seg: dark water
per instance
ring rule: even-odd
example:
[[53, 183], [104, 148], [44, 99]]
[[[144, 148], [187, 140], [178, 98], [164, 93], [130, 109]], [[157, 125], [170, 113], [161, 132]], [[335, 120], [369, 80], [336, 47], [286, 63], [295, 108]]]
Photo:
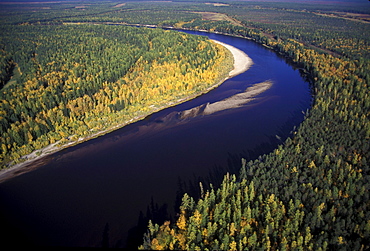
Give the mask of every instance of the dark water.
[[[299, 72], [274, 53], [248, 40], [220, 35], [192, 32], [196, 34], [207, 35], [214, 39], [230, 44], [246, 52], [252, 59], [254, 64], [248, 71], [227, 81], [215, 90], [196, 99], [151, 115], [146, 119], [104, 136], [65, 150], [39, 161], [40, 168], [4, 182], [0, 184], [1, 226], [8, 234], [1, 238], [2, 244], [10, 240], [9, 236], [17, 236], [17, 240], [11, 244], [72, 247], [134, 247], [141, 243], [142, 237], [148, 218], [158, 222], [175, 217], [175, 210], [178, 206], [178, 200], [185, 191], [197, 197], [201, 180], [206, 188], [210, 181], [217, 187], [226, 172], [236, 173], [240, 167], [241, 157], [252, 159], [273, 149], [283, 140], [290, 135], [291, 130], [303, 120], [303, 112], [309, 107], [311, 99], [308, 84], [302, 78]], [[273, 87], [257, 96], [255, 100], [239, 108], [223, 111], [206, 116], [198, 116], [183, 120], [178, 119], [177, 113], [209, 102], [213, 103], [244, 91], [248, 86], [271, 79]]]

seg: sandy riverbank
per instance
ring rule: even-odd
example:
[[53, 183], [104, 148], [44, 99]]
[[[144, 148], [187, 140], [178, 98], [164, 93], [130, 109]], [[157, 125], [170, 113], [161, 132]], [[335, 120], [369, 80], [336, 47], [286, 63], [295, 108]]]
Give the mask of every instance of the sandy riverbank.
[[233, 77], [238, 75], [246, 71], [252, 66], [253, 62], [251, 58], [246, 54], [242, 51], [228, 44], [226, 44], [216, 40], [211, 40], [213, 41], [224, 46], [225, 47], [232, 53], [234, 60], [233, 70], [229, 73], [229, 77]]
[[[42, 149], [37, 150], [21, 158], [25, 161], [14, 165], [6, 169], [0, 170], [0, 183], [8, 179], [29, 171], [35, 168], [30, 165], [37, 160], [71, 146], [84, 142], [88, 140], [105, 134], [112, 131], [123, 127], [124, 126], [142, 119], [149, 115], [148, 113], [147, 115], [138, 117], [131, 119], [125, 123], [110, 129], [102, 131], [90, 136], [85, 138], [81, 138], [76, 141], [72, 142], [62, 145], [58, 145], [58, 142], [50, 145]], [[222, 81], [209, 88], [205, 91], [196, 96], [188, 97], [178, 100], [178, 102], [169, 104], [154, 111], [153, 113], [166, 108], [186, 101], [195, 98], [200, 95], [205, 93], [217, 87], [226, 80], [230, 78], [238, 75], [248, 70], [254, 62], [244, 52], [228, 44], [226, 44], [216, 40], [211, 40], [224, 46], [232, 53], [234, 61], [233, 69], [226, 78]]]

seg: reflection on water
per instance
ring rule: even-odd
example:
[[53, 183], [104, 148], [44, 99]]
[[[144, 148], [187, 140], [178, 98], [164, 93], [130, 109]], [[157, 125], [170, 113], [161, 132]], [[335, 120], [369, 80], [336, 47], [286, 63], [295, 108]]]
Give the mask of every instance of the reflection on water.
[[37, 168], [0, 184], [0, 219], [8, 235], [2, 239], [6, 241], [8, 236], [19, 236], [19, 243], [47, 246], [88, 247], [135, 247], [140, 244], [149, 218], [159, 223], [176, 217], [176, 211], [185, 192], [198, 197], [201, 183], [206, 190], [211, 182], [216, 188], [226, 172], [237, 172], [241, 165], [241, 158], [252, 159], [270, 151], [290, 135], [291, 130], [303, 120], [302, 110], [306, 110], [310, 104], [308, 84], [303, 81], [298, 73], [272, 52], [250, 41], [232, 37], [194, 32], [232, 45], [246, 52], [254, 63], [248, 71], [229, 80], [207, 94], [185, 103], [156, 113], [143, 120], [106, 135], [64, 150], [40, 161]]

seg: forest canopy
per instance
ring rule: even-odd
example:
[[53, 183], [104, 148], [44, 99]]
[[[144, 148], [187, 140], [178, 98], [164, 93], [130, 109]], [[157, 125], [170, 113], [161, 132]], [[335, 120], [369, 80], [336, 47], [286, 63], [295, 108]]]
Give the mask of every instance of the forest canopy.
[[232, 66], [232, 58], [224, 47], [210, 41], [204, 37], [190, 35], [178, 32], [155, 29], [108, 25], [73, 24], [65, 25], [3, 25], [0, 40], [2, 69], [0, 99], [0, 132], [2, 136], [0, 140], [0, 162], [4, 165], [36, 150], [57, 142], [61, 144], [107, 130], [136, 118], [141, 117], [179, 100], [197, 94], [218, 83], [226, 77]]
[[[240, 173], [225, 174], [222, 184], [202, 184], [198, 195], [184, 194], [175, 220], [163, 222], [150, 221], [140, 249], [241, 250], [245, 249], [282, 250], [369, 250], [370, 229], [369, 170], [370, 148], [370, 84], [369, 4], [310, 4], [304, 3], [223, 1], [222, 3], [198, 2], [143, 2], [111, 3], [93, 2], [83, 5], [74, 3], [29, 5], [27, 9], [8, 5], [0, 18], [2, 31], [0, 56], [2, 92], [1, 103], [2, 159], [16, 158], [37, 148], [67, 137], [101, 129], [122, 119], [128, 114], [140, 114], [139, 104], [160, 105], [158, 97], [163, 100], [179, 93], [190, 94], [200, 89], [196, 83], [215, 82], [206, 73], [213, 73], [225, 56], [220, 48], [202, 38], [150, 29], [137, 30], [131, 27], [97, 26], [90, 24], [137, 24], [209, 31], [247, 38], [255, 41], [285, 57], [303, 71], [310, 81], [314, 101], [303, 122], [291, 137], [273, 151], [255, 159], [241, 159]], [[162, 75], [165, 69], [175, 69], [181, 81], [172, 86], [167, 96], [165, 82], [154, 83], [152, 79]], [[183, 44], [189, 50], [196, 48], [196, 53], [182, 61], [182, 67], [176, 64], [184, 54], [177, 44]], [[97, 110], [105, 115], [102, 120], [97, 119]], [[127, 62], [117, 68], [117, 60]], [[44, 56], [56, 49], [57, 55]], [[178, 48], [172, 56], [170, 47]], [[46, 31], [54, 36], [45, 36]], [[134, 43], [124, 43], [125, 39]]]

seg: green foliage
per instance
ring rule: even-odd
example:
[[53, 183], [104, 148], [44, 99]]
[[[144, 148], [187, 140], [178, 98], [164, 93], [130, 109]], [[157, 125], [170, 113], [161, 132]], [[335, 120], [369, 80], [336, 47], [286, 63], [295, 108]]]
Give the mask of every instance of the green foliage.
[[[141, 249], [234, 249], [290, 250], [369, 249], [368, 225], [370, 220], [369, 179], [369, 156], [370, 123], [368, 115], [370, 111], [369, 82], [370, 64], [366, 47], [360, 47], [362, 42], [347, 42], [346, 48], [359, 48], [350, 52], [337, 50], [337, 46], [347, 39], [358, 36], [361, 26], [356, 31], [353, 24], [345, 24], [346, 31], [337, 30], [339, 41], [332, 40], [333, 44], [321, 45], [325, 50], [320, 50], [309, 37], [310, 31], [307, 26], [317, 27], [320, 23], [324, 23], [328, 30], [342, 20], [332, 20], [327, 17], [309, 22], [303, 20], [317, 14], [310, 14], [294, 17], [289, 10], [276, 9], [233, 16], [247, 21], [252, 16], [279, 12], [279, 16], [290, 16], [292, 24], [273, 19], [282, 29], [271, 30], [272, 25], [255, 22], [250, 27], [232, 25], [227, 22], [198, 20], [182, 25], [187, 28], [202, 29], [250, 38], [289, 58], [303, 70], [311, 81], [314, 98], [313, 106], [307, 113], [304, 121], [294, 135], [272, 153], [262, 156], [256, 160], [244, 161], [239, 176], [227, 175], [217, 190], [211, 189], [189, 207], [184, 204], [180, 207], [180, 214], [176, 224], [156, 225], [157, 231], [148, 233], [145, 237]], [[323, 41], [330, 32], [314, 33]], [[308, 37], [296, 36], [292, 31], [296, 31]], [[368, 36], [368, 30], [361, 36]], [[185, 195], [185, 201], [192, 199]]]
[[318, 10], [274, 8], [263, 6], [243, 6], [233, 13], [247, 27], [260, 29], [269, 34], [282, 38], [292, 38], [310, 45], [325, 49], [354, 58], [365, 57], [369, 58], [370, 45], [367, 36], [369, 28], [369, 23], [358, 20], [349, 20]]
[[14, 68], [14, 64], [12, 60], [10, 55], [5, 51], [4, 50], [0, 50], [0, 88], [1, 88], [10, 80], [13, 68]]
[[4, 166], [11, 161], [56, 142], [65, 143], [69, 140], [73, 141], [126, 123], [130, 120], [143, 116], [179, 99], [202, 91], [219, 82], [229, 71], [229, 65], [224, 65], [229, 57], [223, 47], [213, 43], [205, 38], [172, 31], [122, 26], [94, 25], [74, 25], [3, 25], [0, 45], [3, 49], [2, 63], [3, 69], [1, 76], [4, 84], [13, 73], [13, 78], [1, 89], [0, 96], [0, 163]]
[[[60, 24], [64, 22], [109, 22], [171, 26], [225, 33], [254, 40], [290, 59], [307, 75], [311, 82], [314, 101], [303, 122], [295, 133], [274, 151], [255, 160], [244, 160], [239, 175], [226, 175], [219, 188], [201, 192], [202, 196], [196, 199], [184, 194], [178, 217], [173, 224], [166, 222], [161, 225], [150, 221], [141, 249], [264, 250], [362, 250], [369, 249], [370, 229], [369, 171], [370, 107], [370, 91], [369, 32], [368, 25], [354, 15], [350, 19], [342, 13], [369, 14], [367, 10], [349, 6], [303, 5], [289, 3], [235, 2], [222, 5], [176, 2], [170, 3], [132, 2], [121, 5], [94, 2], [79, 8], [73, 2], [65, 5], [52, 4], [32, 6], [34, 12], [6, 7], [0, 19], [3, 24]], [[152, 104], [160, 105], [158, 98], [181, 93], [185, 96], [198, 89], [197, 69], [201, 68], [206, 75], [215, 70], [217, 60], [213, 58], [221, 52], [207, 56], [215, 47], [206, 42], [194, 55], [184, 59], [183, 44], [190, 50], [201, 41], [189, 36], [145, 30], [132, 30], [120, 27], [74, 26], [3, 26], [0, 63], [2, 67], [1, 80], [7, 84], [3, 87], [0, 119], [2, 147], [2, 156], [15, 158], [54, 141], [59, 138], [82, 135], [87, 131], [101, 130], [106, 123], [113, 123], [140, 114], [139, 110]], [[158, 82], [150, 86], [146, 85], [161, 76], [167, 69], [177, 69], [179, 76], [191, 72], [185, 85], [179, 84], [165, 94], [166, 85]], [[223, 13], [241, 24], [237, 27], [228, 21], [202, 20], [201, 15], [206, 12]], [[117, 68], [116, 56], [122, 66]], [[146, 90], [139, 94], [136, 90]], [[105, 116], [99, 119], [101, 112]], [[49, 53], [56, 50], [58, 54]]]

